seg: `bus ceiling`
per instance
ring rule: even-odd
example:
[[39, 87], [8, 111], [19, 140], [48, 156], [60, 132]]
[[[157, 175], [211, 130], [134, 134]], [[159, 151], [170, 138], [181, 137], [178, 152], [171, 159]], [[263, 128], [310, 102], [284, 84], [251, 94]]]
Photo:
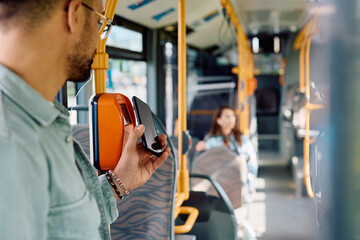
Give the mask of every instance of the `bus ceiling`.
[[[307, 18], [307, 13], [316, 5], [315, 1], [299, 0], [288, 1], [280, 0], [230, 0], [242, 25], [242, 27], [248, 36], [254, 36], [258, 34], [263, 33], [274, 35], [286, 32], [297, 32], [302, 26]], [[234, 28], [229, 22], [220, 0], [187, 0], [187, 15], [186, 20], [187, 28], [191, 30], [187, 35], [187, 43], [199, 49], [207, 49], [214, 46], [224, 48], [234, 42], [236, 34]], [[178, 7], [178, 1], [174, 0], [145, 0], [139, 1], [127, 0], [119, 1], [115, 14], [134, 22], [152, 29], [163, 29], [170, 32], [176, 32], [178, 17], [177, 13]]]

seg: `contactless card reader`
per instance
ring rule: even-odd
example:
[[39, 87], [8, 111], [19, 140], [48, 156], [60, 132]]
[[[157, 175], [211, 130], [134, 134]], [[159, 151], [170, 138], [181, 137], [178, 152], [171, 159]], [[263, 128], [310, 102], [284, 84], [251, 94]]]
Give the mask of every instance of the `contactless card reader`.
[[128, 126], [136, 127], [136, 120], [134, 111], [130, 100], [125, 95], [117, 93], [104, 93], [95, 95], [89, 100], [90, 118], [90, 156], [93, 161], [93, 165], [99, 170], [105, 171], [112, 170], [115, 168], [121, 156], [122, 152], [124, 135], [127, 127]]

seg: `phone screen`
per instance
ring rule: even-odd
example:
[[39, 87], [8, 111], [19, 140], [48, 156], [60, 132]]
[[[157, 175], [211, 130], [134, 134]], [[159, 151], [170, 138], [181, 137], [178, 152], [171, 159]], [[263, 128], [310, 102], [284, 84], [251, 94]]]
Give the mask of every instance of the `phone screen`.
[[142, 137], [143, 142], [146, 149], [147, 148], [151, 152], [156, 155], [158, 155], [162, 153], [161, 147], [158, 141], [157, 134], [155, 126], [153, 119], [152, 113], [148, 105], [137, 97], [133, 97], [133, 102], [135, 110], [135, 111], [139, 124], [143, 124], [145, 127], [145, 131]]

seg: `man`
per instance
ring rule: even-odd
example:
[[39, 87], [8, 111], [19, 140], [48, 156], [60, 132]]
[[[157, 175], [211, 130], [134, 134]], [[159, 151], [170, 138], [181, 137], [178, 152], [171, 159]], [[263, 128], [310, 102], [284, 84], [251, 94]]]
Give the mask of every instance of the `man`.
[[[0, 183], [0, 239], [111, 239], [107, 225], [117, 218], [116, 200], [118, 196], [105, 176], [97, 177], [78, 144], [72, 139], [67, 110], [54, 100], [57, 93], [67, 80], [76, 81], [86, 80], [90, 74], [90, 65], [97, 45], [100, 16], [96, 12], [103, 12], [102, 0], [90, 0], [81, 2], [80, 0], [0, 0], [0, 162], [1, 166]], [[114, 170], [114, 179], [118, 179], [120, 183], [115, 181], [121, 195], [145, 183], [171, 152], [168, 147], [160, 157], [155, 157], [145, 151], [136, 141], [144, 133], [144, 126], [140, 126], [131, 131], [118, 164]], [[162, 146], [166, 146], [166, 137], [162, 134], [160, 141]]]

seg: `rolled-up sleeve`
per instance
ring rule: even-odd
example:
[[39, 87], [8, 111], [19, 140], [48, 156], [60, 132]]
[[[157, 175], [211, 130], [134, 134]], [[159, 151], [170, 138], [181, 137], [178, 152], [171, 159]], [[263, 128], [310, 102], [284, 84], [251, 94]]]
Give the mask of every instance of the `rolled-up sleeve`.
[[36, 240], [47, 239], [47, 216], [49, 209], [49, 204], [48, 181], [46, 160], [33, 156], [27, 151], [26, 147], [22, 145], [11, 136], [8, 138], [0, 137], [0, 164], [2, 170], [0, 176], [0, 239], [23, 239]]
[[101, 188], [103, 194], [105, 207], [106, 215], [106, 219], [108, 224], [110, 224], [115, 221], [118, 217], [119, 213], [117, 208], [117, 204], [114, 194], [113, 196], [113, 192], [109, 183], [105, 176], [106, 175], [102, 175], [98, 177], [100, 182]]

